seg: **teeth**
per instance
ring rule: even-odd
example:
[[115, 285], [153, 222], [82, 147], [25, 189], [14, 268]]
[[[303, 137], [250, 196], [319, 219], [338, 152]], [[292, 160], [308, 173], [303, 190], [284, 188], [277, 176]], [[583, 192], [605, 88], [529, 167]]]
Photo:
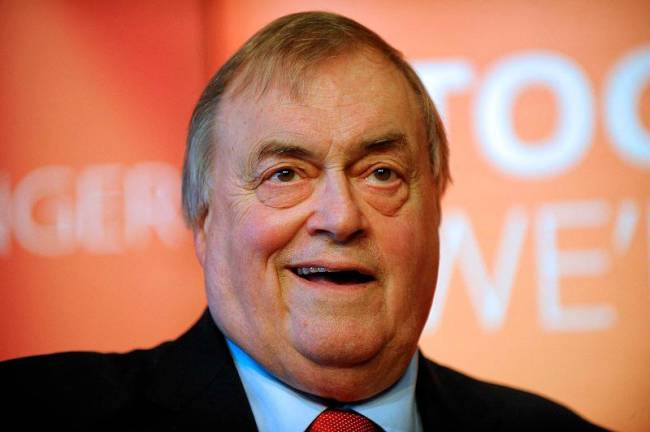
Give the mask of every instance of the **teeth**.
[[299, 267], [301, 268], [297, 268], [297, 273], [302, 276], [307, 275], [319, 273], [326, 273], [333, 272], [336, 270], [331, 270], [324, 267]]

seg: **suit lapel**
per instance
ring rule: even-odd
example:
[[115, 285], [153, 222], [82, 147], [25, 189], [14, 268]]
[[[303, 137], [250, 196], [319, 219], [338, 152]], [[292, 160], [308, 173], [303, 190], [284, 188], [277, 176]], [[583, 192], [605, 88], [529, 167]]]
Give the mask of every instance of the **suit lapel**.
[[253, 431], [257, 430], [252, 412], [223, 335], [215, 324], [207, 308], [199, 321], [185, 334], [175, 341], [162, 346], [163, 352], [154, 373], [151, 399], [169, 413], [169, 420], [177, 422], [178, 427], [192, 427], [192, 430], [224, 430]]
[[482, 418], [471, 406], [470, 402], [463, 400], [459, 401], [455, 394], [456, 388], [451, 388], [445, 381], [439, 366], [419, 353], [419, 360], [418, 375], [416, 387], [416, 398], [418, 409], [423, 426], [423, 430], [449, 431], [468, 430], [491, 430], [488, 426], [489, 422], [475, 421], [476, 417]]
[[447, 431], [470, 430], [494, 430], [496, 426], [495, 419], [489, 409], [484, 403], [477, 404], [472, 393], [473, 389], [465, 382], [458, 380], [451, 381], [440, 366], [433, 362], [426, 359], [420, 352], [416, 388], [416, 402], [424, 430]]
[[436, 376], [435, 371], [421, 353], [419, 353], [418, 373], [416, 385], [416, 401], [419, 415], [422, 422], [423, 430], [438, 430], [442, 431], [451, 430], [454, 423], [453, 417], [450, 417], [450, 411], [445, 406], [442, 387]]

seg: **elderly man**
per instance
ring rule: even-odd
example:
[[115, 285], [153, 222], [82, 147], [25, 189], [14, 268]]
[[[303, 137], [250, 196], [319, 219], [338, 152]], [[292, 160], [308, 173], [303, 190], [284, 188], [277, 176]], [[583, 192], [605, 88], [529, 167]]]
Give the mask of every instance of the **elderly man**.
[[26, 419], [95, 429], [138, 430], [384, 431], [505, 430], [599, 430], [567, 409], [538, 396], [475, 380], [423, 358], [416, 346], [432, 302], [437, 275], [440, 199], [449, 180], [447, 143], [440, 119], [423, 85], [401, 55], [370, 30], [347, 18], [327, 13], [301, 13], [279, 18], [252, 37], [211, 79], [192, 116], [183, 176], [183, 207], [194, 236], [196, 253], [204, 271], [209, 310], [185, 336], [152, 349], [122, 354], [70, 353], [7, 362], [1, 368], [5, 396], [10, 391], [9, 416], [29, 410], [44, 414]]

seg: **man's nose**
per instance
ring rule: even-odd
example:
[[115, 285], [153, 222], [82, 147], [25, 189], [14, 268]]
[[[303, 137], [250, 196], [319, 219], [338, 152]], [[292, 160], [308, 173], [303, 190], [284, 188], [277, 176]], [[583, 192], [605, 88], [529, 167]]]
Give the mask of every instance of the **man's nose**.
[[320, 190], [314, 198], [313, 211], [306, 223], [308, 232], [312, 235], [324, 235], [329, 237], [337, 243], [345, 243], [363, 235], [367, 227], [367, 220], [351, 190], [349, 182], [345, 175], [338, 173], [327, 176], [324, 183], [320, 185]]

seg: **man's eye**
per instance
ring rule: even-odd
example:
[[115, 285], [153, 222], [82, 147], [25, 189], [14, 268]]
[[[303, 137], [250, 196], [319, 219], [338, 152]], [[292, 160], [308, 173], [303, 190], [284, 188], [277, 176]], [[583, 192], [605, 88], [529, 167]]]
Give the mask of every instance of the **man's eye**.
[[284, 182], [282, 183], [290, 182], [297, 177], [297, 173], [292, 169], [287, 168], [283, 168], [275, 172], [271, 175], [270, 180], [278, 182]]
[[392, 169], [384, 167], [380, 168], [376, 168], [370, 175], [371, 179], [372, 180], [380, 182], [388, 182], [393, 180], [397, 176]]

